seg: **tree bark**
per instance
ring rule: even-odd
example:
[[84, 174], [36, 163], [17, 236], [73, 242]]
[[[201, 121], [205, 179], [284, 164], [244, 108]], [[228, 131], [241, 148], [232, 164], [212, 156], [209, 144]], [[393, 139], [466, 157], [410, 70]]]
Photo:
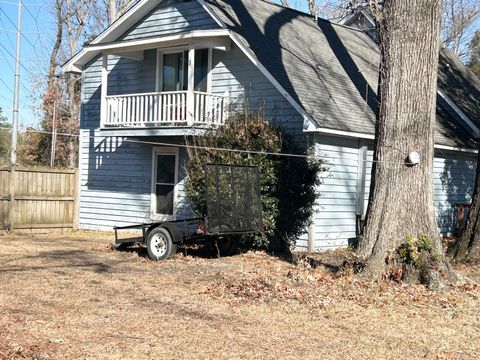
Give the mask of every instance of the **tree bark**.
[[[385, 0], [383, 12], [377, 18], [381, 41], [382, 59], [380, 73], [379, 93], [380, 103], [376, 132], [370, 198], [364, 230], [359, 240], [358, 254], [365, 259], [365, 273], [374, 277], [380, 277], [388, 271], [388, 258], [397, 253], [398, 248], [410, 236], [414, 238], [427, 237], [433, 244], [433, 251], [437, 254], [443, 254], [435, 217], [433, 185], [433, 173], [435, 110], [440, 26], [441, 0]], [[409, 164], [407, 159], [411, 152], [417, 152], [420, 156], [420, 162], [416, 165]], [[440, 269], [449, 273], [448, 264], [442, 261]], [[433, 276], [435, 281], [440, 281], [438, 277]]]
[[456, 261], [480, 261], [480, 165], [480, 150], [477, 159], [476, 177], [473, 197], [465, 228], [461, 236], [449, 251], [449, 256], [453, 258]]
[[57, 29], [55, 38], [55, 42], [52, 50], [50, 58], [48, 74], [49, 78], [49, 83], [55, 74], [57, 65], [57, 58], [62, 44], [63, 32], [62, 4], [61, 0], [56, 0], [54, 4], [54, 9], [56, 17]]

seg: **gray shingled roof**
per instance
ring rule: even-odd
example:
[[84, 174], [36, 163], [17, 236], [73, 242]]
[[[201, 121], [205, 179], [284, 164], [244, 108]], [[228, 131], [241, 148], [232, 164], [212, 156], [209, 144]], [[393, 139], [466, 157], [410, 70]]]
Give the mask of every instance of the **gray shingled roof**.
[[[320, 19], [317, 23], [310, 15], [261, 0], [206, 0], [215, 13], [227, 26], [230, 30], [237, 34], [256, 55], [258, 59], [276, 79], [316, 122], [321, 127], [325, 128], [370, 134], [374, 133], [378, 68], [380, 54], [377, 45], [362, 31]], [[462, 147], [475, 147], [475, 142], [472, 136], [460, 126], [451, 110], [437, 103], [437, 123], [436, 142], [443, 145]], [[475, 105], [468, 107], [467, 115], [478, 114], [480, 107]], [[457, 77], [457, 85], [466, 80], [461, 75]], [[441, 83], [449, 87], [447, 79]], [[452, 91], [445, 91], [449, 97]], [[471, 120], [479, 121], [478, 116]], [[456, 101], [457, 97], [451, 96]]]

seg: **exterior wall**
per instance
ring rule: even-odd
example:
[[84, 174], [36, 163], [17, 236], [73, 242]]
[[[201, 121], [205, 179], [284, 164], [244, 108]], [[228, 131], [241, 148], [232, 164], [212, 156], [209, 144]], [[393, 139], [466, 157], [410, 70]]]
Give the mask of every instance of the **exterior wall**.
[[[117, 56], [109, 55], [108, 60], [108, 71], [109, 69], [107, 95], [114, 95], [134, 93], [151, 92], [155, 91], [156, 81], [156, 50], [146, 50], [144, 53], [144, 60], [140, 62], [131, 60]], [[94, 129], [100, 126], [101, 85], [102, 60], [100, 57], [91, 62], [83, 73], [82, 94], [81, 129]]]
[[158, 36], [170, 35], [190, 30], [209, 29], [219, 28], [218, 24], [210, 16], [197, 1], [182, 2], [182, 1], [167, 0], [161, 3], [156, 9], [143, 19], [124, 35], [119, 40], [130, 40]]
[[[316, 139], [316, 154], [326, 161], [328, 172], [323, 175], [323, 182], [319, 187], [320, 196], [315, 207], [313, 233], [316, 250], [325, 250], [340, 247], [344, 247], [349, 244], [349, 240], [356, 237], [356, 211], [359, 141], [355, 139], [348, 139], [318, 135]], [[307, 240], [305, 236], [297, 242], [298, 250], [307, 249]]]
[[[82, 129], [81, 134], [79, 168], [80, 166], [80, 199], [79, 222], [81, 228], [94, 229], [110, 229], [115, 225], [119, 226], [150, 221], [150, 215], [153, 145], [129, 141], [142, 140], [133, 138], [125, 139], [114, 137], [102, 137], [98, 130]], [[176, 186], [175, 193], [175, 201], [177, 205], [177, 218], [185, 218], [190, 216], [190, 209], [185, 195], [184, 180], [185, 176], [184, 168], [187, 155], [185, 150], [180, 147], [179, 156], [179, 181]], [[158, 142], [179, 143], [181, 139], [172, 139], [158, 138], [153, 140]], [[152, 138], [144, 141], [151, 142]]]
[[[316, 250], [325, 250], [338, 247], [346, 246], [356, 237], [356, 222], [357, 188], [357, 180], [359, 180], [360, 147], [367, 145], [360, 140], [321, 136], [317, 136], [316, 141], [317, 154], [327, 161], [328, 172], [324, 177], [323, 182], [319, 188], [320, 195], [316, 208], [313, 227]], [[437, 151], [434, 163], [434, 178], [435, 206], [439, 231], [443, 234], [453, 234], [456, 230], [456, 218], [457, 204], [470, 202], [475, 179], [475, 172], [476, 158], [473, 154]], [[367, 152], [365, 186], [363, 199], [365, 212], [367, 207], [370, 185], [373, 154], [370, 143], [370, 148]], [[297, 250], [306, 250], [308, 246], [307, 237], [303, 236], [297, 243]]]
[[227, 52], [214, 50], [213, 54], [212, 75], [212, 93], [221, 95], [228, 91], [230, 96], [231, 106], [231, 111], [241, 111], [262, 112], [265, 116], [291, 135], [297, 137], [299, 141], [304, 141], [303, 124], [303, 119], [284, 97], [242, 52], [234, 43], [231, 50]]
[[437, 214], [437, 221], [441, 232], [445, 234], [451, 234], [455, 232], [457, 219], [456, 220], [457, 208], [456, 204], [466, 203], [470, 203], [475, 180], [476, 155], [472, 154], [462, 154], [442, 151], [438, 151], [434, 163], [434, 180], [435, 202]]

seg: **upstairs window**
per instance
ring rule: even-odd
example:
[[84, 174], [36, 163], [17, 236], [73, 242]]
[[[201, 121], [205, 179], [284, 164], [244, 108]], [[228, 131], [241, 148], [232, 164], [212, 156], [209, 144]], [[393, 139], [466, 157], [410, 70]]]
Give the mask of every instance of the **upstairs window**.
[[207, 92], [207, 83], [209, 69], [208, 68], [208, 55], [209, 49], [201, 49], [199, 50], [195, 50], [195, 55], [194, 78], [194, 91]]
[[[166, 92], [187, 91], [189, 86], [188, 82], [189, 62], [189, 51], [164, 52], [159, 49], [157, 64], [157, 78], [158, 82], [157, 91]], [[196, 49], [194, 52], [194, 59], [193, 78], [194, 86], [193, 91], [208, 93], [210, 70], [211, 65], [209, 60], [212, 55], [212, 49]]]
[[168, 92], [171, 91], [186, 91], [188, 87], [188, 53], [185, 51], [176, 53], [163, 54], [162, 79], [162, 91]]

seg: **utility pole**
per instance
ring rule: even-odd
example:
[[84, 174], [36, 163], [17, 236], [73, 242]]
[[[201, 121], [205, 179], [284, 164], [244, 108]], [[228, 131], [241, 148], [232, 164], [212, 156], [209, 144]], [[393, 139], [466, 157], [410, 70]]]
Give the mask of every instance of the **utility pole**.
[[17, 25], [16, 48], [16, 62], [14, 80], [14, 89], [13, 112], [13, 120], [11, 146], [11, 164], [13, 167], [16, 163], [17, 158], [16, 156], [17, 146], [18, 126], [19, 104], [19, 96], [20, 74], [20, 56], [21, 34], [21, 18], [22, 4], [21, 0], [18, 0], [18, 10]]

